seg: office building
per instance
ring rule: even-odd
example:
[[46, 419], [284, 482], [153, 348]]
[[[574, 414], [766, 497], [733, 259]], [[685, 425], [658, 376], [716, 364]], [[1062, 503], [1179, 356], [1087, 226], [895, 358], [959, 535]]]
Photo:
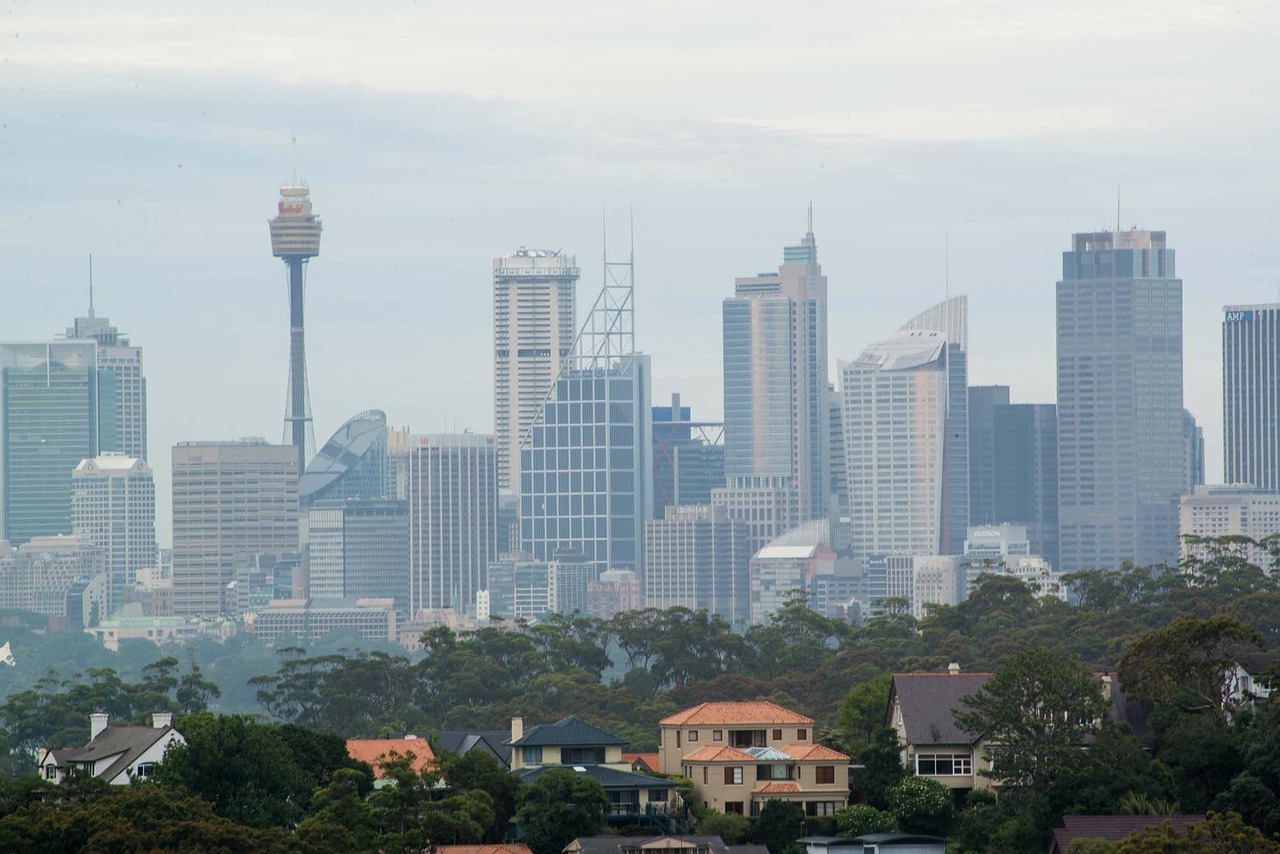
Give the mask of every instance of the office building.
[[101, 450], [116, 452], [146, 461], [148, 452], [147, 417], [147, 387], [144, 373], [142, 347], [131, 345], [129, 338], [110, 323], [109, 319], [95, 316], [91, 289], [88, 316], [74, 318], [72, 326], [66, 329], [66, 338], [73, 340], [91, 340], [97, 343], [96, 363], [98, 371], [109, 372], [114, 381], [114, 400], [116, 419], [114, 427], [103, 432], [108, 435], [114, 435], [116, 439]]
[[273, 646], [285, 638], [292, 642], [313, 643], [334, 632], [353, 633], [367, 641], [393, 641], [397, 640], [397, 619], [393, 601], [389, 599], [347, 597], [342, 599], [330, 600], [315, 598], [296, 600], [275, 600], [266, 608], [253, 615], [245, 627], [266, 645]]
[[319, 501], [357, 498], [372, 499], [388, 497], [393, 494], [389, 478], [391, 469], [388, 457], [388, 431], [386, 414], [378, 410], [368, 410], [352, 417], [339, 428], [309, 462], [299, 481], [299, 500], [304, 509]]
[[667, 506], [664, 518], [647, 521], [645, 532], [644, 600], [646, 607], [659, 608], [683, 607], [694, 611], [705, 610], [721, 616], [731, 625], [745, 625], [749, 618], [750, 597], [748, 529], [744, 522], [733, 519], [725, 508], [711, 505]]
[[968, 389], [970, 505], [970, 525], [988, 525], [998, 521], [995, 508], [997, 493], [995, 482], [996, 459], [998, 454], [995, 433], [995, 412], [997, 407], [1010, 405], [1010, 391], [1009, 386], [973, 386]]
[[653, 450], [653, 492], [655, 513], [660, 514], [668, 506], [710, 504], [712, 490], [725, 486], [723, 424], [718, 422], [694, 421], [690, 407], [681, 406], [679, 394], [672, 394], [671, 406], [652, 406]]
[[594, 581], [588, 584], [588, 616], [609, 620], [619, 612], [640, 610], [644, 605], [642, 584], [637, 574], [630, 570], [606, 570]]
[[1227, 483], [1250, 484], [1260, 489], [1280, 491], [1280, 303], [1225, 306], [1222, 328], [1223, 354], [1224, 479]]
[[508, 554], [488, 566], [488, 587], [478, 595], [477, 619], [538, 620], [551, 613], [559, 613], [568, 617], [588, 614], [591, 606], [591, 588], [598, 582], [595, 563], [572, 551], [558, 554], [557, 560], [541, 561], [522, 553]]
[[566, 358], [571, 355], [577, 331], [576, 310], [576, 286], [580, 272], [574, 256], [561, 254], [558, 250], [521, 249], [493, 260], [494, 386], [494, 411], [499, 490], [516, 491], [520, 483], [519, 473], [520, 449]]
[[849, 503], [848, 481], [846, 468], [847, 464], [844, 440], [843, 413], [843, 395], [832, 386], [828, 390], [829, 448], [831, 511], [837, 518], [847, 515]]
[[238, 571], [258, 561], [260, 555], [282, 556], [298, 550], [298, 456], [296, 447], [269, 444], [262, 438], [235, 441], [179, 443], [172, 449], [173, 611], [176, 616], [213, 616], [233, 614], [239, 607], [235, 586]]
[[140, 573], [158, 566], [155, 524], [155, 486], [152, 470], [143, 460], [118, 454], [106, 454], [82, 461], [72, 472], [72, 528], [74, 533], [85, 536], [102, 551], [106, 578], [106, 616], [131, 599]]
[[1165, 231], [1129, 231], [1074, 234], [1071, 250], [1063, 253], [1063, 275], [1057, 286], [1057, 381], [1058, 397], [1060, 569], [1067, 572], [1096, 568], [1116, 569], [1126, 560], [1143, 567], [1178, 560], [1178, 504], [1186, 479], [1183, 457], [1182, 281], [1176, 277], [1174, 251], [1167, 246]]
[[7, 542], [0, 539], [0, 609], [29, 611], [60, 620], [62, 628], [88, 628], [106, 616], [106, 581], [102, 551], [85, 535], [56, 535], [34, 538], [15, 549]]
[[994, 504], [993, 523], [1025, 525], [1033, 553], [1043, 556], [1055, 568], [1059, 559], [1058, 534], [1058, 464], [1057, 409], [1054, 404], [1011, 404], [994, 408]]
[[409, 608], [411, 616], [421, 609], [453, 608], [460, 613], [474, 613], [477, 591], [485, 589], [485, 574], [490, 562], [498, 556], [498, 501], [495, 436], [468, 433], [420, 434], [412, 438], [407, 458], [407, 496], [409, 519]]
[[1187, 481], [1183, 489], [1183, 494], [1190, 494], [1196, 486], [1205, 485], [1205, 444], [1203, 428], [1199, 426], [1193, 414], [1189, 410], [1183, 409], [1183, 439], [1187, 477]]
[[[1192, 494], [1183, 496], [1180, 501], [1180, 532], [1183, 559], [1203, 560], [1213, 555], [1216, 547], [1196, 540], [1225, 537], [1245, 537], [1257, 542], [1267, 539], [1280, 540], [1280, 492], [1258, 489], [1248, 485], [1201, 485]], [[1275, 561], [1266, 547], [1244, 544], [1239, 550], [1249, 561], [1269, 572], [1275, 569]]]
[[114, 372], [100, 367], [96, 340], [66, 340], [49, 342], [0, 344], [0, 536], [18, 546], [34, 537], [71, 533], [71, 473], [82, 460], [120, 448], [118, 383]]
[[324, 599], [358, 598], [391, 599], [397, 611], [408, 614], [409, 604], [409, 530], [407, 501], [383, 499], [348, 498], [320, 500], [309, 507], [310, 541], [308, 551], [308, 596]]
[[830, 492], [827, 319], [827, 281], [818, 262], [816, 243], [811, 226], [799, 246], [785, 247], [779, 272], [735, 279], [734, 295], [723, 302], [724, 408], [726, 487], [713, 493], [713, 501], [750, 525], [753, 550], [800, 523], [826, 515]]

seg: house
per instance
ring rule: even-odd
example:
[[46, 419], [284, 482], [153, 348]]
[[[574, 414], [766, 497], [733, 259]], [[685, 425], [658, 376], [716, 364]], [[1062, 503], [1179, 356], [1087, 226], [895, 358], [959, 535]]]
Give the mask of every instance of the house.
[[1097, 839], [1111, 841], [1119, 841], [1134, 833], [1169, 822], [1175, 829], [1182, 831], [1189, 826], [1206, 820], [1204, 815], [1166, 815], [1160, 816], [1138, 815], [1101, 816], [1095, 815], [1064, 815], [1063, 826], [1055, 829], [1048, 850], [1048, 854], [1064, 854], [1076, 839]]
[[1272, 653], [1257, 652], [1241, 655], [1227, 674], [1230, 701], [1233, 708], [1248, 706], [1259, 706], [1270, 696], [1272, 688], [1272, 679], [1271, 675], [1280, 663], [1280, 656]]
[[526, 844], [517, 842], [496, 844], [441, 845], [434, 846], [434, 854], [532, 854], [531, 850]]
[[47, 781], [61, 784], [70, 777], [82, 775], [98, 777], [113, 785], [125, 785], [149, 777], [155, 766], [163, 760], [166, 749], [173, 743], [186, 744], [185, 739], [172, 725], [171, 713], [153, 713], [151, 726], [112, 726], [106, 713], [90, 714], [90, 740], [82, 747], [44, 749], [37, 760], [41, 777]]
[[475, 732], [455, 731], [443, 731], [434, 735], [432, 741], [439, 750], [455, 753], [460, 756], [468, 754], [471, 750], [479, 750], [492, 756], [507, 768], [511, 768], [511, 750], [506, 732], [501, 730], [488, 730]]
[[849, 791], [849, 756], [813, 742], [813, 719], [768, 702], [719, 702], [701, 704], [660, 721], [660, 766], [664, 773], [677, 773], [693, 781], [697, 800], [717, 811], [756, 815], [767, 800], [784, 800], [799, 803], [808, 816], [830, 815], [847, 804]]
[[655, 752], [630, 753], [625, 751], [622, 755], [623, 760], [629, 764], [632, 770], [641, 773], [653, 773], [658, 772], [660, 765], [659, 754]]
[[526, 732], [521, 718], [513, 718], [509, 745], [511, 749], [511, 770], [527, 782], [532, 782], [550, 768], [561, 768], [589, 776], [601, 783], [612, 805], [611, 814], [616, 817], [664, 815], [679, 809], [674, 802], [676, 783], [670, 780], [634, 773], [621, 755], [627, 741], [572, 715], [554, 724], [534, 726]]
[[905, 833], [873, 833], [855, 837], [807, 837], [796, 840], [806, 848], [806, 854], [945, 854], [947, 840], [939, 837]]
[[577, 838], [562, 850], [567, 854], [769, 854], [766, 846], [753, 844], [727, 845], [718, 835], [691, 835], [669, 836], [650, 837], [632, 836], [598, 836]]
[[402, 756], [413, 755], [412, 767], [419, 775], [434, 768], [435, 764], [435, 756], [430, 744], [427, 740], [414, 735], [407, 735], [403, 738], [365, 739], [347, 739], [346, 744], [347, 752], [353, 759], [367, 763], [373, 768], [375, 784], [386, 779], [386, 773], [380, 764], [383, 760], [390, 759], [393, 753]]

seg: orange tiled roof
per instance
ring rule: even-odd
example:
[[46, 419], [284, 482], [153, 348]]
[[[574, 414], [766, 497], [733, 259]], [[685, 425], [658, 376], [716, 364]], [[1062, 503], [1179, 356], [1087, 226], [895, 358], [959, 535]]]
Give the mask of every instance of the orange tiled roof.
[[754, 793], [766, 794], [773, 793], [796, 793], [801, 791], [799, 784], [794, 782], [782, 782], [774, 781], [766, 784], [754, 790]]
[[683, 757], [683, 761], [705, 762], [728, 761], [754, 763], [758, 760], [750, 754], [732, 747], [711, 745], [702, 748]]
[[652, 771], [657, 771], [660, 763], [660, 757], [658, 752], [629, 753], [623, 752], [622, 757], [623, 761], [633, 766], [639, 761]]
[[375, 779], [383, 779], [384, 773], [378, 762], [394, 752], [403, 756], [410, 752], [414, 754], [413, 768], [420, 773], [433, 766], [435, 758], [428, 741], [423, 738], [401, 738], [399, 739], [348, 739], [346, 743], [347, 752], [354, 759], [365, 762], [373, 766]]
[[660, 725], [778, 725], [813, 724], [813, 719], [799, 714], [767, 701], [748, 702], [713, 702], [703, 703], [661, 720]]
[[443, 845], [437, 846], [433, 849], [438, 854], [533, 854], [525, 843], [504, 843], [500, 844]]
[[797, 760], [849, 760], [849, 756], [833, 749], [819, 744], [809, 744], [805, 745], [795, 744], [782, 749], [782, 751]]

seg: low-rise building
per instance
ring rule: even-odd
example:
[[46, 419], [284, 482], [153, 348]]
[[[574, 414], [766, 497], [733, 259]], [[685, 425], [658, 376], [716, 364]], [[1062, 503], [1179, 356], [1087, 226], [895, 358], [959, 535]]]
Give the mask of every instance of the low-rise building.
[[172, 714], [159, 712], [152, 716], [152, 727], [111, 725], [107, 713], [90, 714], [90, 740], [82, 747], [52, 748], [41, 751], [38, 762], [41, 777], [46, 781], [60, 784], [73, 776], [94, 776], [112, 785], [127, 785], [148, 778], [157, 764], [161, 762], [169, 745], [175, 743], [186, 744], [185, 739], [172, 725]]
[[382, 767], [382, 763], [398, 757], [411, 758], [411, 766], [420, 775], [433, 769], [435, 765], [435, 756], [428, 740], [414, 735], [407, 735], [403, 738], [347, 739], [346, 744], [347, 753], [354, 759], [368, 764], [373, 768], [375, 787], [386, 778], [386, 773]]
[[245, 615], [246, 628], [268, 645], [274, 645], [283, 635], [291, 635], [303, 641], [315, 641], [333, 631], [346, 630], [354, 631], [367, 640], [397, 641], [395, 605], [393, 598], [378, 599], [344, 599], [332, 600], [312, 599], [290, 600], [273, 600], [264, 611]]

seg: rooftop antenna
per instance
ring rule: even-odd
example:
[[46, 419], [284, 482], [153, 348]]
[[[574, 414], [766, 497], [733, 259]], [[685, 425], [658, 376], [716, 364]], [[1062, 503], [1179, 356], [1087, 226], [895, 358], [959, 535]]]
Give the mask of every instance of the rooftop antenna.
[[810, 235], [813, 231], [813, 204], [811, 199], [808, 204], [807, 219], [807, 230]]
[[949, 226], [944, 231], [944, 297], [949, 300]]
[[1117, 182], [1116, 195], [1117, 200], [1116, 203], [1116, 233], [1118, 234], [1121, 229], [1121, 186], [1119, 182]]
[[292, 149], [292, 186], [299, 186], [297, 167], [297, 142], [296, 129], [292, 129], [290, 138]]
[[88, 259], [89, 291], [89, 302], [88, 317], [91, 319], [95, 317], [94, 306], [93, 271], [92, 256], [90, 252]]

